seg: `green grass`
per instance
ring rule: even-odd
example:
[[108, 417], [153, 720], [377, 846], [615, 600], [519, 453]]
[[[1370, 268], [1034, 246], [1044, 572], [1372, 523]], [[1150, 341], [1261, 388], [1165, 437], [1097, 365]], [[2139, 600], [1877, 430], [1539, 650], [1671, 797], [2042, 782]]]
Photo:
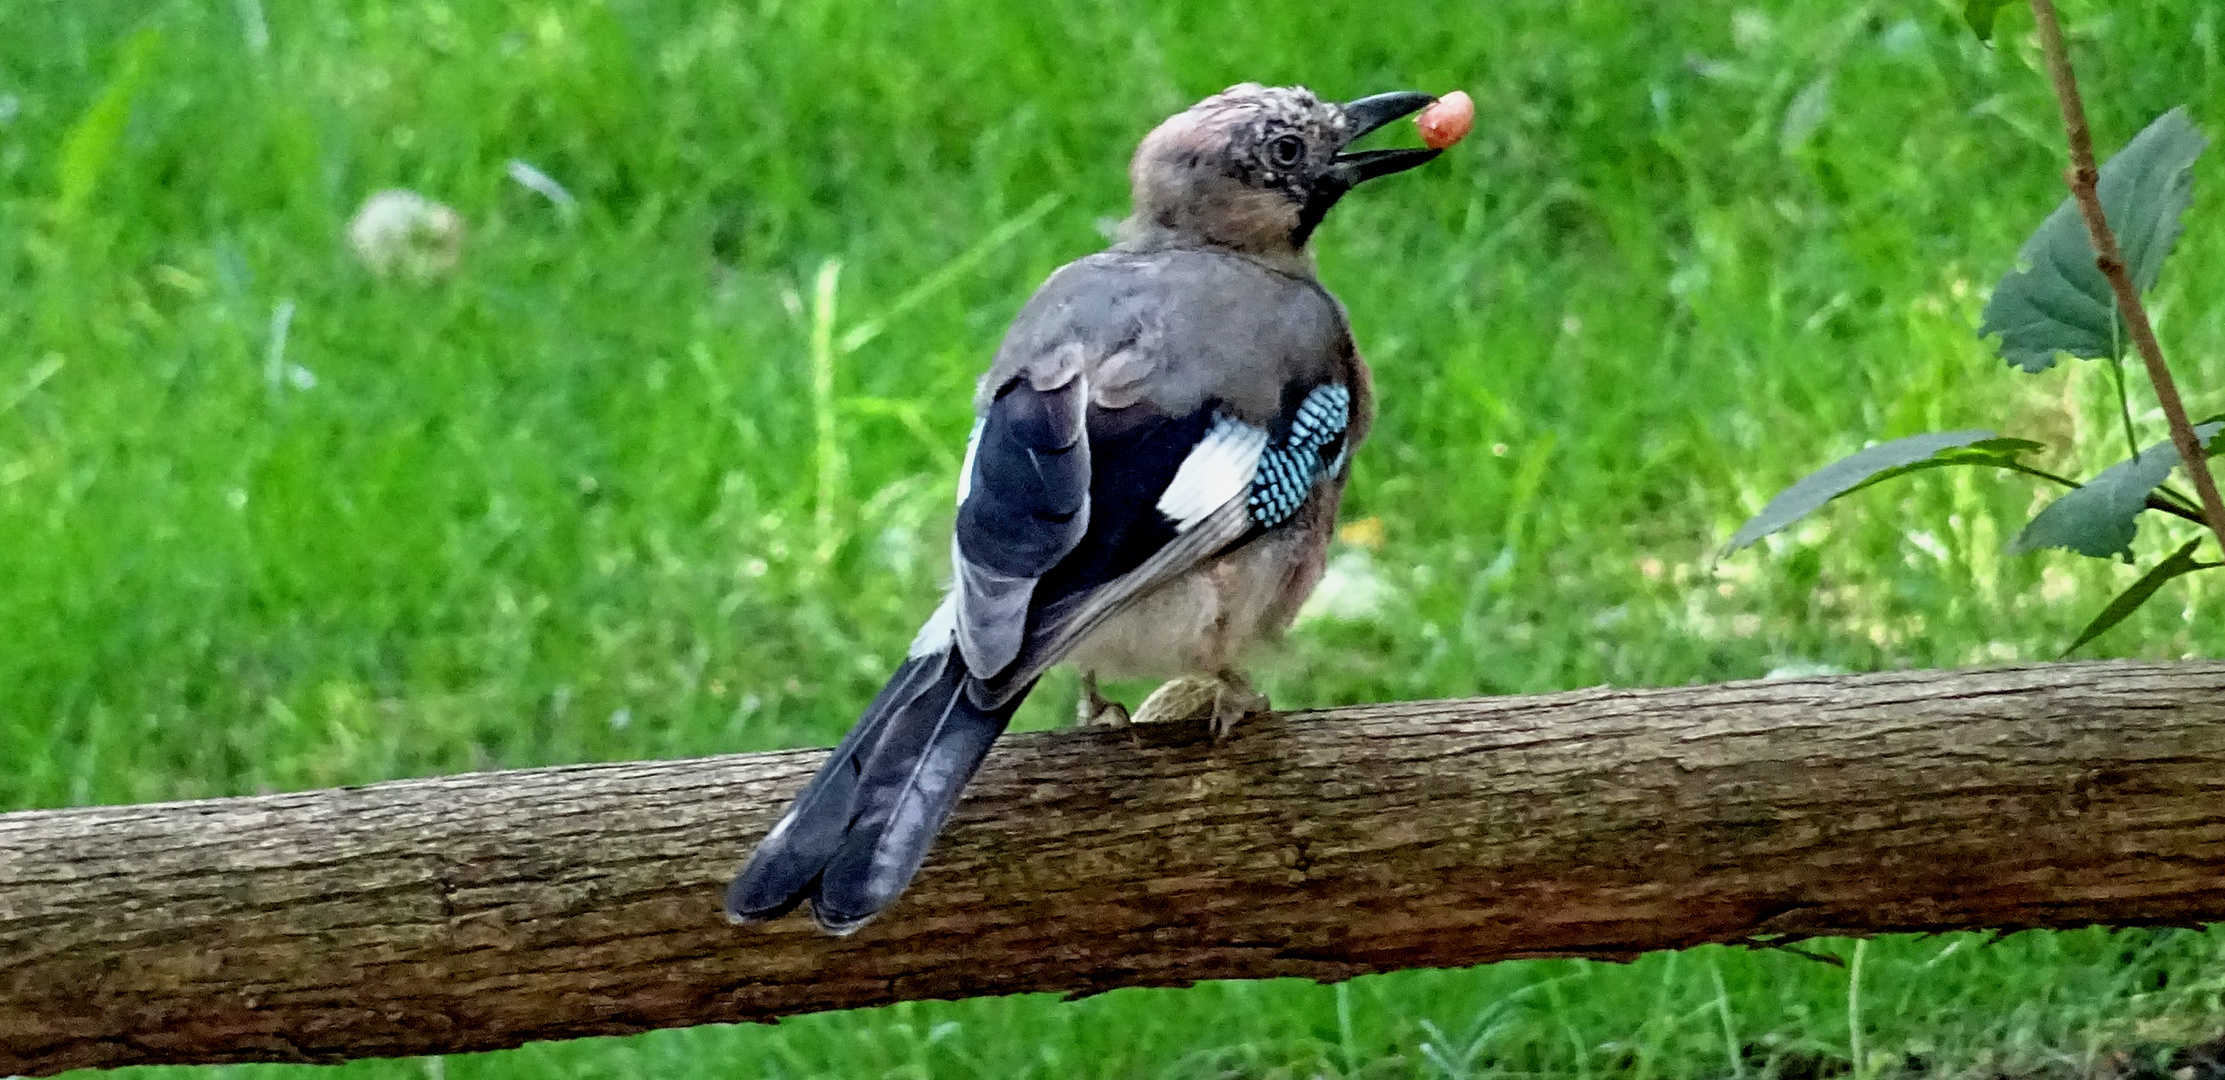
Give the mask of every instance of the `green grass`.
[[[208, 796], [500, 767], [827, 744], [869, 696], [934, 599], [971, 384], [1026, 292], [1124, 211], [1126, 153], [1155, 119], [1233, 81], [1305, 82], [1331, 95], [1464, 86], [1480, 101], [1478, 132], [1440, 163], [1347, 199], [1320, 235], [1322, 275], [1348, 304], [1383, 397], [1346, 514], [1380, 521], [1386, 599], [1373, 617], [1308, 621], [1258, 670], [1283, 705], [1749, 678], [1790, 663], [1868, 669], [2051, 659], [2133, 570], [2064, 556], [2003, 557], [2036, 492], [2004, 477], [1933, 475], [1860, 497], [1717, 569], [1706, 553], [1781, 485], [1870, 439], [1973, 425], [2049, 440], [2051, 468], [2085, 470], [2121, 455], [2106, 372], [2089, 362], [2018, 376], [1971, 337], [1985, 289], [2061, 193], [2054, 109], [2015, 12], [1997, 51], [1971, 41], [1950, 2], [1306, 4], [1045, 0], [987, 6], [846, 2], [54, 3], [12, 0], [0, 12], [0, 592], [0, 808]], [[942, 1003], [343, 1069], [361, 1076], [1750, 1076], [1841, 1068], [1860, 1041], [1859, 1072], [2080, 1069], [2101, 1047], [2202, 1035], [2225, 1023], [2225, 934], [2085, 933], [1872, 941], [1850, 971], [1790, 953], [1702, 949], [1620, 965], [1539, 961], [1355, 980]], [[2225, 97], [2219, 13], [2204, 5], [2072, 7], [2076, 53], [2105, 148], [2181, 101], [2216, 131]], [[2212, 156], [2155, 309], [2197, 414], [2225, 409], [2225, 191]], [[459, 271], [431, 282], [375, 279], [347, 251], [343, 225], [365, 194], [404, 185], [457, 207], [472, 229]], [[2196, 575], [2091, 650], [2154, 657], [2225, 654], [2224, 581]], [[505, 178], [508, 159], [531, 161], [579, 198], [571, 215]], [[813, 353], [814, 320], [835, 344], [910, 296], [869, 341]], [[1061, 676], [1023, 718], [1055, 724], [1072, 688]], [[2138, 547], [2152, 559], [2180, 530], [2149, 522]]]

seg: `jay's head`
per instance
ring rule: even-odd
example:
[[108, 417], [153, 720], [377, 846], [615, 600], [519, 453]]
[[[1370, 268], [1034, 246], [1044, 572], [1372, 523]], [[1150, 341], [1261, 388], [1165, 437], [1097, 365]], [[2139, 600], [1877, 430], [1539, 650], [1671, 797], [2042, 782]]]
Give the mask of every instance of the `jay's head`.
[[1134, 208], [1130, 238], [1169, 244], [1202, 244], [1270, 255], [1300, 252], [1329, 209], [1348, 191], [1367, 180], [1412, 168], [1437, 157], [1437, 149], [1396, 149], [1347, 152], [1345, 147], [1393, 120], [1424, 108], [1434, 100], [1430, 95], [1410, 92], [1385, 93], [1342, 104], [1323, 101], [1303, 87], [1266, 87], [1250, 83], [1234, 86], [1165, 121], [1142, 140], [1130, 166]]

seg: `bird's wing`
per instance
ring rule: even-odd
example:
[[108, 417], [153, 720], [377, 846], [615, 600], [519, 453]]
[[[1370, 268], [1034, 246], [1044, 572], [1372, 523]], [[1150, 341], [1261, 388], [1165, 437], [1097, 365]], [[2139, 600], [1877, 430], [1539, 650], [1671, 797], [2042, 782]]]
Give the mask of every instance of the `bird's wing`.
[[[1229, 345], [1165, 320], [1166, 307], [1184, 305], [1183, 295], [1139, 289], [1141, 304], [1046, 304], [1048, 314], [1024, 315], [991, 377], [961, 476], [951, 596], [914, 645], [915, 656], [956, 643], [982, 706], [998, 705], [1018, 695], [1108, 618], [1151, 589], [1289, 519], [1320, 479], [1341, 472], [1353, 397], [1334, 364], [1309, 355], [1300, 363], [1242, 365], [1196, 354]], [[1348, 346], [1340, 319], [1333, 319], [1334, 337], [1298, 351], [1326, 356]], [[1116, 290], [1116, 279], [1089, 295]]]
[[[1096, 587], [1057, 587], [1041, 599], [1028, 655], [1034, 664], [1019, 674], [1030, 680], [1071, 652], [1089, 634], [1133, 600], [1194, 567], [1290, 520], [1320, 482], [1342, 474], [1346, 464], [1352, 398], [1347, 385], [1334, 381], [1305, 385], [1293, 412], [1270, 427], [1254, 425], [1217, 406], [1210, 410], [1212, 422], [1182, 456], [1179, 465], [1148, 508], [1136, 507], [1133, 528], [1151, 538], [1147, 545], [1129, 545], [1127, 559], [1112, 564], [1117, 574]], [[1090, 578], [1084, 566], [1076, 564], [1075, 585]]]

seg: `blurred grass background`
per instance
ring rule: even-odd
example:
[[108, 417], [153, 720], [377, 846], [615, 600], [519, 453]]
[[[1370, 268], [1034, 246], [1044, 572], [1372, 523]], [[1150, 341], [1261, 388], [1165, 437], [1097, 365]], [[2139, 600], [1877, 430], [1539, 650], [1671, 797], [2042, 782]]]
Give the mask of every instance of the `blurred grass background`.
[[[868, 698], [934, 601], [972, 382], [1026, 293], [1125, 211], [1125, 156], [1155, 120], [1234, 81], [1302, 82], [1332, 96], [1466, 87], [1480, 102], [1477, 133], [1439, 163], [1347, 199], [1319, 236], [1321, 275], [1346, 301], [1383, 396], [1378, 432], [1358, 460], [1332, 603], [1258, 668], [1282, 706], [2050, 659], [2134, 570], [2066, 556], [2000, 554], [2041, 493], [2012, 477], [1934, 474], [1865, 495], [1719, 567], [1707, 553], [1781, 485], [1871, 439], [1975, 425], [2049, 441], [2055, 469], [2087, 472], [2122, 455], [2106, 371], [2089, 362], [2015, 375], [1971, 336], [1986, 289], [2061, 192], [2059, 132], [2022, 13], [2008, 13], [1998, 49], [1974, 42], [1948, 0], [1644, 4], [1518, 0], [1492, 5], [1045, 0], [996, 4], [526, 0], [302, 4], [0, 0], [0, 762], [0, 809], [211, 796], [490, 768], [829, 744]], [[1030, 1076], [1041, 1077], [1980, 1075], [2083, 1072], [2108, 1048], [2170, 1044], [2225, 1026], [2225, 934], [2092, 932], [1817, 943], [1850, 968], [1780, 951], [1695, 950], [1624, 965], [1540, 961], [1362, 979], [939, 1003], [340, 1069], [358, 1077]], [[2217, 6], [2071, 3], [2070, 31], [2104, 151], [2175, 103], [2215, 126], [2225, 93]], [[2225, 408], [2225, 195], [2209, 162], [2154, 310], [2197, 415]], [[470, 229], [456, 270], [424, 280], [371, 275], [346, 245], [345, 224], [367, 194], [399, 185], [455, 207]], [[2217, 574], [2185, 579], [2089, 652], [2156, 657], [2225, 655]], [[1072, 679], [1050, 679], [1024, 722], [1061, 722]], [[567, 210], [509, 177], [525, 161], [577, 198]], [[311, 1076], [275, 1067], [148, 1071], [182, 1078]], [[2145, 522], [2142, 555], [2168, 550], [2175, 523]]]

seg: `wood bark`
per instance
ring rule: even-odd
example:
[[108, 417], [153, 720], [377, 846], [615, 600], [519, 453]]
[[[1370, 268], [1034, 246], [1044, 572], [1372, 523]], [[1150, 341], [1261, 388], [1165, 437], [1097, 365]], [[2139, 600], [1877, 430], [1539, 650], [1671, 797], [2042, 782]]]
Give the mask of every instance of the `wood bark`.
[[500, 772], [260, 797], [0, 814], [0, 1074], [162, 1062], [308, 1061], [492, 1049], [525, 1042], [936, 998], [1286, 976], [1334, 980], [1369, 972], [1553, 954], [1624, 958], [1647, 950], [1779, 936], [2123, 924], [2194, 924], [2225, 918], [2225, 662], [2049, 665], [1982, 672], [1920, 672], [1373, 706], [1262, 719], [1216, 747], [1200, 725], [1022, 735], [1001, 743], [911, 892], [883, 918], [848, 940], [820, 937], [798, 918], [763, 927], [730, 927], [719, 911], [722, 885], [821, 757], [814, 751]]

